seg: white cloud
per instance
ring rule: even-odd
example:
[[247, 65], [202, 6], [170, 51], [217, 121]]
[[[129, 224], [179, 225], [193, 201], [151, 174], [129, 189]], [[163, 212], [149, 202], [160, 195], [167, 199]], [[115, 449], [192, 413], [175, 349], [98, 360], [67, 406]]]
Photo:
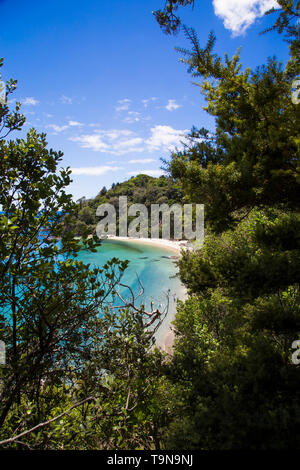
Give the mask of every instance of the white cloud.
[[25, 105], [29, 105], [34, 106], [38, 104], [40, 102], [33, 97], [26, 97], [23, 101], [22, 99], [22, 104]]
[[225, 28], [231, 30], [234, 36], [244, 34], [248, 27], [254, 23], [256, 19], [263, 16], [265, 12], [274, 7], [276, 8], [280, 5], [274, 0], [213, 0], [213, 3], [215, 14], [223, 20]]
[[80, 147], [90, 149], [94, 151], [103, 152], [108, 150], [109, 146], [104, 142], [103, 141], [100, 135], [96, 134], [91, 134], [93, 135], [83, 135], [76, 137], [72, 137], [68, 140], [70, 140], [74, 142], [78, 142], [80, 145]]
[[164, 108], [167, 109], [169, 111], [173, 111], [181, 107], [181, 105], [177, 104], [175, 100], [171, 99], [167, 101], [169, 102], [168, 103], [166, 107]]
[[133, 132], [129, 130], [123, 130], [114, 129], [106, 131], [101, 130], [95, 131], [98, 133], [102, 136], [107, 138], [110, 140], [114, 140], [119, 139], [122, 137], [127, 137], [133, 135]]
[[50, 124], [45, 127], [52, 129], [53, 129], [54, 133], [57, 133], [55, 134], [62, 132], [70, 127], [68, 126], [70, 125], [65, 125], [61, 126], [54, 124]]
[[134, 137], [136, 138], [133, 138], [125, 140], [118, 142], [117, 146], [118, 146], [119, 149], [124, 149], [133, 148], [143, 143], [143, 139], [139, 137]]
[[154, 97], [150, 97], [152, 98], [142, 100], [142, 104], [143, 103], [145, 108], [147, 108], [151, 102], [153, 102], [157, 100], [159, 98]]
[[73, 120], [69, 121], [68, 125], [71, 127], [79, 127], [83, 126], [83, 124], [77, 121], [71, 121]]
[[117, 171], [125, 169], [123, 167], [103, 166], [97, 166], [95, 167], [89, 167], [71, 168], [73, 176], [74, 175], [97, 176], [102, 175], [111, 171]]
[[64, 104], [72, 104], [73, 100], [73, 99], [65, 95], [63, 95], [60, 97], [60, 101]]
[[182, 141], [184, 141], [184, 135], [189, 131], [185, 130], [177, 130], [169, 126], [163, 125], [158, 125], [150, 129], [152, 134], [150, 138], [145, 141], [148, 147], [149, 151], [159, 150], [168, 151], [173, 151], [176, 147], [178, 148], [182, 147]]
[[138, 112], [133, 111], [129, 111], [127, 116], [128, 117], [124, 118], [123, 122], [132, 123], [141, 121], [140, 120], [140, 113]]
[[128, 110], [131, 102], [131, 100], [127, 98], [123, 99], [118, 101], [119, 105], [115, 107], [116, 111], [119, 112]]
[[[139, 136], [135, 132], [128, 130], [120, 130], [116, 129], [106, 130], [96, 130], [90, 134], [83, 134], [70, 137], [69, 140], [78, 143], [80, 147], [93, 150], [93, 151], [113, 155], [124, 155], [129, 153], [154, 152], [152, 151], [169, 152], [182, 147], [182, 143], [185, 142], [185, 135], [189, 130], [178, 130], [166, 125], [157, 125], [151, 129], [151, 135], [147, 138]], [[154, 160], [149, 158], [145, 159], [137, 160], [136, 163], [149, 163]], [[58, 131], [64, 130], [67, 126], [56, 126], [52, 125], [51, 127]]]
[[72, 120], [68, 121], [68, 124], [60, 126], [56, 124], [50, 124], [45, 127], [52, 129], [53, 130], [55, 134], [57, 134], [66, 130], [72, 127], [81, 127], [85, 124], [83, 124], [77, 121], [73, 121]]
[[97, 152], [99, 152], [116, 155], [123, 155], [132, 152], [140, 152], [144, 151], [143, 139], [139, 137], [136, 137], [132, 131], [124, 130], [113, 130], [115, 129], [106, 131], [100, 130], [95, 132], [94, 134], [82, 135], [75, 137], [71, 137], [69, 140], [76, 142], [83, 148], [87, 148]]
[[154, 159], [150, 158], [147, 158], [143, 159], [133, 159], [128, 161], [129, 164], [133, 164], [146, 163], [151, 163], [157, 161]]
[[163, 174], [163, 170], [134, 170], [126, 173], [130, 176], [135, 176], [139, 174], [145, 174], [149, 176], [157, 177], [162, 175]]

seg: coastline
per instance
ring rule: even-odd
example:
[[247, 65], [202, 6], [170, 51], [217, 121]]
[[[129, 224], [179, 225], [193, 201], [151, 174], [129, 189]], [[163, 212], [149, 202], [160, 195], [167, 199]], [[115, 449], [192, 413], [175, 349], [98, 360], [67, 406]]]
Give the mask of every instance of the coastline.
[[[179, 240], [174, 240], [151, 238], [117, 237], [119, 236], [107, 236], [106, 240], [113, 240], [139, 244], [149, 245], [163, 248], [177, 255], [176, 258], [179, 257], [182, 249], [190, 249], [187, 245], [188, 241], [184, 240], [178, 241]], [[156, 334], [156, 345], [165, 352], [172, 355], [172, 349], [175, 337], [173, 329], [171, 324], [175, 317], [175, 312], [168, 312], [168, 313]], [[182, 289], [178, 293], [177, 300], [185, 301], [188, 295], [187, 290], [182, 284]]]
[[180, 254], [181, 249], [187, 249], [187, 240], [174, 240], [155, 238], [143, 238], [125, 237], [113, 236], [111, 235], [103, 240], [113, 240], [131, 242], [139, 244], [146, 244], [159, 247], [169, 249], [167, 250], [173, 251]]

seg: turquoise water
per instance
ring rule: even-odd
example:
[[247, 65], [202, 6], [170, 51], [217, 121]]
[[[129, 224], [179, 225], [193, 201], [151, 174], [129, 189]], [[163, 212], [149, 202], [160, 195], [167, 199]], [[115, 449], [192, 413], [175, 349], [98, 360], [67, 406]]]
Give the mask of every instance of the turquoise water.
[[[175, 252], [163, 247], [124, 241], [112, 240], [104, 240], [96, 253], [80, 252], [79, 259], [85, 263], [89, 263], [93, 267], [101, 267], [111, 258], [116, 257], [122, 260], [129, 260], [129, 264], [122, 278], [122, 283], [129, 285], [136, 295], [140, 292], [138, 277], [144, 288], [144, 295], [138, 300], [137, 304], [142, 303], [149, 309], [151, 301], [157, 307], [164, 308], [167, 303], [166, 297], [168, 294], [169, 300], [169, 311], [167, 319], [168, 324], [173, 319], [176, 311], [176, 307], [177, 299], [182, 299], [184, 295], [184, 289], [177, 275], [178, 269], [175, 263], [178, 256]], [[130, 294], [127, 289], [128, 299]]]

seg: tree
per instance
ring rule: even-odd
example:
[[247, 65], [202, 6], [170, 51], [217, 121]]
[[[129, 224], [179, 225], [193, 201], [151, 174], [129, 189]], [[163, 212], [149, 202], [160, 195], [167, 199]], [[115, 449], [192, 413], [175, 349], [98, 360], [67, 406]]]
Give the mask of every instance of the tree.
[[195, 0], [166, 0], [165, 5], [163, 10], [158, 10], [153, 12], [157, 22], [166, 34], [173, 34], [177, 32], [181, 24], [181, 20], [175, 13], [178, 9], [179, 5], [184, 7], [190, 5], [194, 6]]
[[107, 189], [104, 185], [103, 187], [99, 193], [100, 196], [104, 196], [107, 192]]
[[[122, 434], [122, 447], [146, 445], [146, 438], [134, 441], [127, 425], [131, 411], [142, 408], [142, 401], [150, 396], [151, 388], [143, 393], [143, 380], [153, 366], [154, 356], [148, 352], [154, 343], [143, 319], [145, 314], [150, 328], [154, 321], [160, 322], [159, 311], [146, 315], [143, 309], [134, 309], [133, 303], [124, 305], [124, 314], [116, 315], [112, 309], [118, 285], [127, 263], [114, 258], [100, 269], [93, 269], [76, 259], [80, 249], [96, 250], [97, 240], [87, 238], [87, 231], [83, 229], [82, 240], [76, 240], [72, 231], [66, 229], [75, 218], [79, 207], [65, 191], [72, 178], [70, 169], [58, 169], [63, 154], [47, 148], [46, 136], [31, 129], [25, 138], [7, 141], [3, 137], [0, 141], [0, 324], [1, 338], [6, 344], [6, 366], [0, 368], [0, 445], [12, 448], [52, 449], [73, 448], [75, 441], [79, 448], [107, 448], [120, 443], [116, 437]], [[2, 128], [9, 132], [20, 128], [25, 118], [18, 114], [19, 104], [12, 114], [6, 105], [0, 107]], [[145, 415], [140, 411], [140, 418], [136, 415], [131, 425], [136, 437], [139, 424], [143, 422]], [[90, 216], [91, 210], [84, 206], [79, 214], [84, 218]], [[148, 439], [155, 412], [146, 425]], [[114, 429], [115, 414], [106, 411], [110, 409], [115, 410], [119, 427]], [[114, 385], [110, 388], [104, 381], [106, 377]], [[15, 82], [7, 82], [8, 91], [14, 86]], [[145, 366], [139, 357], [147, 360]], [[118, 372], [118, 364], [123, 367]]]
[[260, 211], [255, 211], [235, 229], [207, 237], [202, 251], [184, 256], [180, 263], [181, 276], [190, 289], [191, 295], [185, 305], [181, 305], [175, 323], [177, 338], [171, 372], [174, 383], [180, 384], [182, 400], [177, 410], [178, 414], [169, 431], [167, 447], [203, 449], [277, 449], [300, 448], [300, 436], [298, 431], [300, 411], [299, 404], [299, 368], [292, 363], [292, 342], [299, 337], [300, 325], [300, 306], [299, 273], [300, 263], [298, 231], [300, 220], [300, 215], [280, 213], [274, 210], [264, 214]]
[[231, 59], [226, 56], [224, 62], [212, 52], [216, 38], [211, 35], [205, 48], [200, 47], [196, 34], [192, 29], [185, 28], [185, 32], [194, 47], [191, 51], [178, 49], [184, 56], [182, 62], [188, 65], [188, 71], [195, 77], [204, 77], [204, 82], [200, 85], [208, 103], [206, 111], [216, 118], [216, 131], [213, 133], [206, 129], [193, 129], [189, 136], [190, 143], [185, 150], [174, 155], [169, 165], [169, 169], [173, 177], [180, 179], [190, 200], [206, 203], [206, 220], [216, 229], [220, 229], [240, 218], [250, 209], [260, 204], [271, 205], [281, 203], [288, 207], [298, 207], [299, 175], [300, 170], [298, 161], [299, 151], [298, 131], [300, 124], [300, 114], [291, 100], [291, 90], [293, 81], [298, 73], [295, 67], [296, 57], [292, 56], [285, 70], [274, 59], [270, 59], [266, 65], [252, 72], [248, 69], [242, 72], [238, 54]]
[[[281, 8], [272, 8], [266, 12], [266, 15], [279, 14], [273, 26], [265, 31], [277, 30], [279, 34], [284, 33], [288, 39], [295, 38], [298, 34], [298, 40], [293, 46], [295, 50], [299, 49], [299, 24], [297, 23], [297, 19], [299, 12], [299, 1], [291, 0], [277, 0], [277, 3]], [[176, 34], [182, 25], [180, 17], [176, 14], [179, 7], [192, 6], [194, 9], [195, 0], [165, 0], [163, 10], [158, 10], [153, 12], [154, 17], [162, 29], [166, 34]]]
[[299, 150], [300, 108], [291, 101], [292, 82], [299, 73], [299, 2], [280, 2], [282, 9], [274, 28], [289, 38], [290, 58], [284, 68], [274, 59], [254, 71], [242, 69], [238, 55], [223, 60], [213, 52], [215, 38], [212, 33], [205, 48], [201, 48], [194, 30], [188, 28], [184, 30], [192, 45], [192, 51], [179, 49], [190, 73], [199, 80], [202, 92], [207, 100], [206, 111], [216, 118], [215, 132], [205, 129], [192, 129], [189, 143], [183, 151], [172, 155], [167, 167], [175, 180], [179, 183], [190, 201], [206, 204], [206, 236], [202, 250], [185, 253], [179, 262], [181, 280], [187, 285], [190, 295], [187, 301], [181, 304], [175, 320], [176, 338], [174, 354], [169, 372], [170, 381], [178, 387], [173, 421], [167, 431], [166, 448], [193, 449], [279, 449], [299, 448], [299, 369], [292, 361], [292, 342], [299, 338], [300, 320], [299, 274], [300, 270], [299, 231]]
[[95, 216], [94, 212], [91, 207], [90, 207], [86, 205], [79, 211], [78, 216], [79, 220], [83, 222], [88, 225], [90, 225], [94, 223], [95, 221]]
[[1, 330], [6, 346], [8, 367], [3, 369], [2, 374], [0, 417], [0, 427], [5, 429], [7, 421], [15, 420], [15, 412], [24, 400], [35, 401], [37, 405], [35, 418], [38, 422], [44, 413], [38, 403], [43, 392], [43, 383], [47, 383], [48, 389], [66, 383], [75, 361], [83, 361], [88, 348], [88, 332], [97, 318], [102, 301], [107, 294], [100, 279], [101, 270], [91, 270], [81, 262], [76, 261], [76, 254], [85, 245], [87, 249], [94, 250], [93, 240], [83, 240], [84, 245], [80, 245], [69, 232], [65, 233], [63, 219], [71, 216], [76, 206], [65, 192], [65, 187], [71, 182], [69, 169], [55, 172], [62, 157], [61, 153], [47, 150], [45, 136], [31, 129], [26, 138], [7, 142], [0, 140], [0, 187], [1, 191], [0, 202], [2, 209], [0, 220], [0, 247], [1, 255], [0, 280]]

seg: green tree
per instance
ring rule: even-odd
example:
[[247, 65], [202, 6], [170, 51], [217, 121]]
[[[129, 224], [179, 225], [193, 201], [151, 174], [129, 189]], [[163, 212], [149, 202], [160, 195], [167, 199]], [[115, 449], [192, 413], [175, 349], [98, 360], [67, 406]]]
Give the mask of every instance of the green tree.
[[300, 269], [299, 232], [299, 154], [300, 108], [291, 101], [292, 83], [299, 73], [299, 2], [279, 1], [282, 9], [273, 28], [289, 39], [290, 57], [284, 68], [275, 58], [255, 70], [243, 70], [237, 54], [231, 59], [226, 55], [224, 61], [214, 53], [215, 36], [211, 33], [206, 47], [202, 48], [194, 31], [188, 28], [184, 30], [192, 45], [191, 51], [179, 49], [190, 73], [196, 78], [207, 101], [206, 111], [215, 117], [215, 131], [192, 129], [187, 147], [181, 152], [173, 153], [168, 168], [175, 181], [181, 184], [188, 200], [206, 205], [206, 235], [203, 249], [183, 254], [179, 264], [181, 278], [189, 290], [190, 297], [179, 309], [175, 320], [176, 338], [174, 354], [169, 373], [170, 380], [178, 389], [173, 421], [169, 428], [165, 444], [169, 448], [194, 449], [276, 449], [300, 448], [299, 369], [292, 361], [292, 342], [299, 338], [300, 327], [299, 276]]
[[[143, 399], [150, 399], [154, 374], [153, 370], [150, 388], [143, 391], [143, 384], [155, 362], [151, 354], [153, 332], [149, 335], [146, 324], [143, 320], [144, 310], [136, 311], [135, 318], [131, 313], [133, 306], [124, 304], [125, 314], [112, 315], [112, 303], [117, 294], [117, 286], [127, 263], [114, 258], [101, 269], [92, 269], [75, 258], [81, 249], [96, 250], [96, 240], [87, 239], [84, 227], [82, 240], [76, 240], [71, 230], [66, 230], [77, 216], [79, 208], [65, 191], [71, 180], [71, 170], [58, 168], [63, 154], [47, 148], [46, 136], [31, 129], [25, 138], [8, 141], [0, 138], [0, 253], [0, 326], [1, 338], [6, 344], [7, 364], [0, 369], [0, 440], [2, 446], [40, 449], [69, 448], [110, 448], [117, 445], [124, 447], [155, 445], [157, 431], [150, 424], [155, 421], [156, 406], [144, 427]], [[5, 105], [0, 107], [2, 124], [6, 134], [20, 128], [25, 118], [18, 113], [19, 105], [12, 114]], [[78, 214], [88, 223], [92, 213], [88, 206], [84, 206]], [[7, 82], [8, 91], [15, 87], [15, 82]], [[113, 383], [112, 388], [104, 383], [105, 377]], [[138, 437], [140, 424], [144, 428], [142, 437]], [[155, 311], [155, 320], [159, 321], [159, 313]], [[135, 409], [135, 419], [129, 416]], [[97, 436], [92, 435], [96, 428]]]
[[[299, 29], [297, 21], [297, 16], [299, 12], [299, 1], [291, 0], [277, 0], [278, 8], [274, 7], [267, 11], [265, 15], [271, 15], [278, 14], [277, 18], [273, 26], [265, 31], [277, 30], [280, 34], [284, 33], [288, 39], [293, 38], [299, 34]], [[182, 25], [181, 19], [177, 14], [179, 7], [192, 6], [193, 9], [195, 5], [201, 1], [189, 0], [165, 0], [163, 9], [157, 10], [153, 12], [154, 17], [162, 29], [167, 34], [176, 34]], [[297, 42], [294, 42], [294, 50], [299, 50], [299, 36]]]
[[185, 304], [180, 306], [175, 323], [177, 337], [175, 351], [170, 372], [173, 381], [180, 385], [181, 396], [185, 396], [178, 405], [176, 417], [169, 430], [167, 446], [172, 448], [217, 449], [277, 449], [300, 448], [300, 438], [298, 430], [300, 421], [299, 394], [299, 368], [292, 363], [292, 342], [300, 336], [300, 285], [299, 214], [286, 214], [273, 210], [265, 214], [261, 211], [255, 211], [235, 229], [207, 237], [203, 249], [189, 256], [185, 255], [180, 262], [182, 278], [190, 289], [191, 296]]
[[299, 207], [299, 139], [300, 113], [291, 100], [292, 84], [298, 72], [294, 67], [296, 58], [292, 55], [285, 69], [274, 59], [270, 59], [266, 65], [252, 72], [248, 69], [242, 71], [238, 53], [231, 59], [226, 56], [224, 62], [213, 51], [215, 38], [212, 34], [205, 48], [200, 47], [196, 34], [193, 30], [185, 28], [185, 32], [194, 47], [191, 51], [178, 49], [184, 56], [182, 62], [188, 65], [188, 71], [195, 77], [204, 77], [203, 83], [199, 84], [207, 101], [206, 111], [216, 118], [216, 129], [214, 133], [206, 129], [193, 129], [189, 136], [190, 142], [184, 151], [174, 154], [169, 166], [172, 176], [180, 180], [190, 200], [194, 202], [200, 201], [206, 205], [206, 220], [215, 230], [220, 230], [240, 219], [252, 208], [261, 204], [271, 206], [280, 202], [287, 207]]
[[99, 194], [100, 196], [104, 196], [107, 192], [107, 189], [104, 185]]
[[88, 225], [90, 225], [94, 223], [95, 221], [95, 216], [94, 212], [91, 207], [90, 207], [86, 205], [79, 211], [78, 216], [79, 220], [83, 222]]
[[166, 34], [173, 34], [177, 32], [180, 27], [181, 23], [180, 17], [177, 15], [177, 11], [180, 6], [184, 7], [190, 5], [194, 6], [195, 0], [166, 0], [165, 2], [164, 9], [155, 11], [153, 13], [158, 23], [162, 29]]
[[[0, 140], [0, 187], [1, 191], [0, 202], [2, 209], [0, 220], [0, 246], [1, 256], [0, 279], [1, 328], [3, 339], [6, 343], [8, 366], [1, 371], [3, 383], [1, 388], [0, 427], [3, 428], [11, 410], [22, 402], [23, 395], [29, 400], [37, 400], [45, 382], [51, 386], [65, 383], [72, 368], [74, 360], [83, 361], [89, 344], [87, 333], [98, 316], [102, 300], [106, 294], [104, 279], [100, 280], [100, 270], [93, 270], [76, 260], [76, 253], [85, 247], [95, 251], [93, 240], [83, 240], [83, 245], [74, 239], [71, 232], [65, 232], [63, 221], [65, 217], [70, 217], [77, 207], [65, 192], [65, 187], [70, 183], [70, 173], [69, 169], [55, 172], [63, 154], [47, 150], [45, 137], [31, 130], [26, 138], [7, 142]], [[41, 419], [40, 410], [36, 415], [37, 422]]]

